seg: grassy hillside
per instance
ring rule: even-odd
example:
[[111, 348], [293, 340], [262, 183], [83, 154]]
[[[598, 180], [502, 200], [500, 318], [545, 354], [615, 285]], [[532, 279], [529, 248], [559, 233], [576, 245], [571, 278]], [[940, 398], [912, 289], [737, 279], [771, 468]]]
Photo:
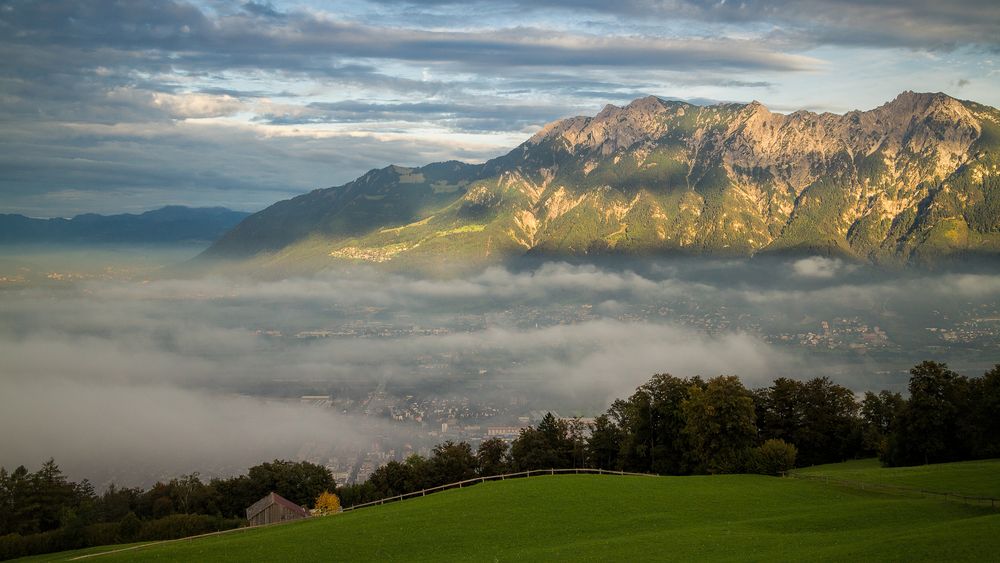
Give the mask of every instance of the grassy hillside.
[[[926, 499], [884, 495], [829, 486], [813, 481], [737, 475], [733, 476], [675, 477], [557, 476], [488, 483], [385, 506], [289, 524], [160, 545], [99, 557], [98, 561], [234, 561], [341, 560], [470, 561], [743, 560], [986, 560], [1000, 550], [1000, 514], [991, 510]], [[66, 554], [42, 560], [66, 560]]]
[[821, 465], [797, 470], [797, 473], [810, 476], [828, 476], [832, 478], [869, 483], [901, 486], [943, 493], [1000, 498], [1000, 460], [988, 460], [926, 465], [913, 467], [885, 468], [880, 466], [877, 459], [869, 459], [836, 464]]

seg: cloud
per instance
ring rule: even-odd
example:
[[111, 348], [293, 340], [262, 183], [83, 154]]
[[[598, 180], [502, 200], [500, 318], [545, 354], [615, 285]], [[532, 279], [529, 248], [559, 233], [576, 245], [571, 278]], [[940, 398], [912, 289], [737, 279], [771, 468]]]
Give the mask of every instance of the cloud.
[[54, 455], [63, 470], [75, 478], [88, 477], [100, 486], [110, 481], [120, 485], [150, 485], [154, 479], [167, 479], [197, 471], [205, 477], [242, 473], [247, 467], [276, 458], [295, 459], [306, 445], [319, 452], [347, 451], [367, 445], [373, 437], [390, 431], [370, 421], [362, 421], [327, 410], [305, 407], [294, 401], [266, 400], [252, 397], [187, 390], [168, 385], [120, 385], [81, 380], [49, 379], [4, 384], [4, 393], [0, 397], [0, 424], [9, 429], [19, 428], [0, 437], [0, 465], [36, 467]]
[[[124, 11], [109, 2], [76, 3], [66, 2], [44, 7], [22, 5], [0, 13], [0, 25], [19, 31], [14, 42], [32, 45], [56, 45], [125, 51], [153, 49], [162, 53], [152, 62], [202, 69], [248, 66], [286, 71], [303, 70], [319, 71], [323, 62], [342, 57], [501, 66], [595, 66], [671, 68], [680, 70], [715, 66], [726, 68], [784, 70], [801, 70], [813, 67], [816, 62], [807, 57], [776, 52], [759, 43], [729, 39], [673, 38], [598, 35], [562, 32], [554, 29], [522, 27], [464, 32], [385, 27], [338, 19], [326, 13], [294, 12], [281, 19], [248, 17], [237, 14], [211, 17], [190, 4], [167, 2], [134, 2]], [[262, 9], [255, 3], [254, 15]]]
[[[313, 189], [346, 183], [369, 170], [395, 164], [415, 166], [456, 157], [476, 163], [496, 154], [495, 143], [511, 142], [486, 136], [461, 142], [417, 134], [382, 134], [375, 132], [268, 129], [238, 123], [197, 121], [183, 122], [148, 122], [115, 124], [52, 124], [12, 125], [0, 142], [0, 166], [5, 172], [0, 181], [4, 211], [36, 216], [66, 216], [83, 212], [140, 211], [167, 204], [200, 203], [253, 211]], [[163, 109], [172, 112], [207, 112], [230, 111], [226, 100], [198, 100], [167, 98]], [[72, 190], [78, 198], [66, 197]]]
[[[803, 378], [825, 375], [856, 390], [905, 387], [905, 370], [932, 349], [934, 358], [950, 361], [935, 334], [923, 329], [972, 310], [983, 316], [1000, 296], [1000, 278], [994, 274], [879, 274], [821, 258], [790, 262], [672, 261], [612, 267], [547, 263], [529, 270], [494, 268], [461, 279], [427, 279], [366, 269], [337, 270], [310, 277], [269, 281], [232, 277], [151, 280], [147, 282], [84, 282], [63, 286], [6, 288], [0, 299], [0, 426], [22, 429], [0, 436], [0, 465], [36, 464], [52, 455], [74, 475], [110, 479], [107, 459], [123, 470], [116, 478], [145, 479], [198, 470], [206, 474], [236, 472], [264, 459], [301, 456], [324, 460], [379, 435], [413, 443], [414, 426], [304, 406], [286, 398], [315, 393], [360, 399], [382, 382], [392, 395], [459, 396], [505, 406], [513, 399], [528, 401], [528, 408], [594, 415], [656, 373], [690, 376], [738, 375], [752, 388], [780, 376]], [[820, 320], [849, 319], [881, 327], [901, 352], [869, 357], [829, 351], [818, 362], [810, 348], [767, 343], [767, 335], [820, 331]], [[953, 367], [972, 374], [986, 366], [964, 352]], [[255, 417], [272, 421], [265, 427], [246, 426]]]
[[[814, 45], [866, 45], [936, 49], [951, 49], [961, 45], [977, 45], [997, 49], [998, 40], [995, 30], [1000, 20], [995, 4], [989, 0], [963, 0], [944, 4], [930, 0], [892, 0], [880, 2], [865, 2], [854, 0], [784, 0], [764, 2], [720, 2], [716, 0], [626, 0], [619, 2], [552, 0], [529, 1], [514, 0], [503, 3], [510, 11], [519, 10], [535, 13], [547, 10], [566, 13], [583, 11], [614, 16], [624, 21], [657, 22], [681, 21], [736, 25], [757, 24], [799, 37], [801, 41]], [[411, 3], [418, 5], [435, 7], [464, 5], [468, 3], [450, 0]], [[375, 0], [385, 4], [412, 4], [407, 0]], [[496, 3], [478, 2], [494, 8]]]
[[842, 259], [813, 256], [795, 261], [792, 266], [795, 275], [804, 278], [832, 278], [843, 272], [853, 269], [852, 266], [844, 263]]

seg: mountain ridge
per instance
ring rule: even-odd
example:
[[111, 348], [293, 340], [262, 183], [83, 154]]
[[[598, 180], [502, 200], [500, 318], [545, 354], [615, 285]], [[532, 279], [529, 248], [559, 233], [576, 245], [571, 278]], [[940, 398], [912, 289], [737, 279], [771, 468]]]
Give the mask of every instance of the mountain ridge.
[[939, 93], [906, 92], [875, 109], [838, 114], [809, 112], [775, 113], [759, 102], [703, 106], [646, 96], [621, 107], [608, 105], [594, 116], [576, 116], [550, 123], [512, 151], [479, 165], [450, 161], [413, 168], [394, 166], [372, 170], [352, 182], [283, 201], [247, 218], [205, 252], [205, 257], [250, 259], [255, 266], [322, 268], [341, 261], [416, 265], [454, 262], [482, 264], [518, 255], [669, 254], [744, 256], [776, 252], [819, 253], [885, 264], [927, 262], [942, 256], [996, 254], [1000, 248], [1000, 111]]
[[47, 243], [56, 244], [107, 243], [155, 243], [212, 242], [251, 214], [222, 207], [210, 207], [196, 208], [175, 205], [166, 206], [136, 214], [125, 214], [104, 215], [92, 213], [79, 214], [71, 218], [33, 218], [18, 214], [0, 214], [0, 244]]

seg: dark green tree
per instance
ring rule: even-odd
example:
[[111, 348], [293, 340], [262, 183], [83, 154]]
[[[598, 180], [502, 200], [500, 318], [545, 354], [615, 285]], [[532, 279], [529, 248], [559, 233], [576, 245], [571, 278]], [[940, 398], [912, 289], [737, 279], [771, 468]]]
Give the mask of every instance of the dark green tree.
[[619, 456], [622, 446], [624, 432], [610, 419], [609, 415], [605, 414], [596, 418], [590, 435], [587, 441], [588, 460], [591, 466], [602, 469], [619, 469]]
[[532, 469], [566, 468], [572, 467], [573, 443], [569, 435], [569, 428], [566, 422], [555, 418], [551, 413], [547, 413], [536, 428], [525, 428], [511, 446], [511, 458], [515, 469], [520, 471]]
[[719, 376], [709, 380], [704, 389], [695, 385], [690, 388], [689, 397], [682, 404], [685, 422], [684, 431], [691, 445], [691, 456], [695, 463], [695, 471], [711, 473], [732, 473], [746, 469], [750, 460], [750, 451], [757, 439], [754, 404], [751, 395], [736, 376]]
[[411, 466], [394, 460], [374, 470], [368, 480], [376, 493], [376, 498], [385, 498], [413, 492], [415, 484], [418, 480], [414, 474]]
[[476, 458], [476, 470], [478, 475], [487, 476], [506, 473], [509, 469], [508, 445], [502, 438], [495, 437], [482, 441], [477, 449]]
[[690, 446], [684, 430], [686, 423], [682, 405], [689, 397], [692, 388], [704, 388], [705, 384], [699, 377], [689, 380], [678, 378], [668, 374], [656, 374], [627, 399], [615, 401], [608, 412], [609, 416], [623, 432], [619, 464], [627, 470], [668, 474], [685, 474], [691, 471]]
[[331, 473], [325, 467], [308, 462], [294, 462], [283, 460], [274, 460], [273, 462], [265, 463], [250, 468], [247, 475], [250, 482], [250, 488], [255, 497], [251, 503], [273, 491], [301, 506], [308, 507], [324, 491], [334, 489], [335, 483]]
[[1000, 363], [988, 371], [980, 378], [970, 380], [970, 408], [965, 417], [966, 422], [963, 429], [969, 438], [972, 457], [980, 458], [995, 458], [1000, 457], [1000, 402]]
[[896, 426], [888, 441], [887, 464], [895, 466], [934, 463], [965, 459], [969, 453], [959, 433], [961, 425], [961, 416], [969, 411], [968, 396], [968, 379], [948, 369], [946, 364], [926, 360], [910, 370], [911, 376], [909, 387], [910, 396], [898, 417]]
[[822, 377], [803, 382], [782, 378], [776, 379], [771, 386], [754, 392], [755, 409], [760, 440], [777, 439], [796, 445], [798, 453], [798, 463], [803, 466], [840, 461], [854, 457], [861, 449], [861, 424], [858, 418], [858, 405], [851, 390]]
[[895, 425], [896, 419], [906, 402], [899, 393], [884, 390], [877, 393], [870, 391], [866, 392], [861, 406], [862, 440], [862, 447], [865, 453], [878, 456], [884, 458], [888, 445], [888, 438]]
[[436, 486], [474, 478], [477, 465], [476, 458], [470, 445], [465, 442], [454, 443], [450, 440], [433, 447], [430, 463], [431, 480]]

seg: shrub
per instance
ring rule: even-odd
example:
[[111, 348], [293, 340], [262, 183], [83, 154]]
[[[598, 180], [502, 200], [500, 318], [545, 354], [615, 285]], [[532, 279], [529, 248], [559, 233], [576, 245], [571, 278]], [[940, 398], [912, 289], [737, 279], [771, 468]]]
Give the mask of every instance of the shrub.
[[798, 449], [793, 445], [779, 439], [769, 439], [753, 450], [753, 468], [754, 472], [767, 475], [780, 475], [794, 467]]

